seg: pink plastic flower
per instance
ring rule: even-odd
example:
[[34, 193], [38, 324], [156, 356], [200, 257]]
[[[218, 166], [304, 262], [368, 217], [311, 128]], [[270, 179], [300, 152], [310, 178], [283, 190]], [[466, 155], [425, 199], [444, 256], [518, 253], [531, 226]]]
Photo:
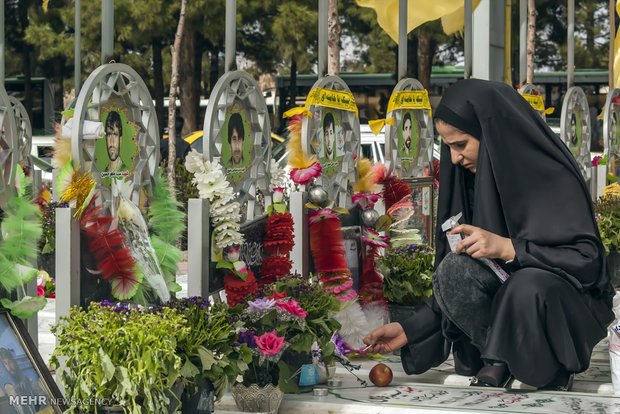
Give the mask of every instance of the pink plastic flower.
[[278, 187], [273, 189], [273, 199], [274, 203], [278, 203], [282, 202], [283, 198], [283, 193], [284, 189], [282, 187]]
[[292, 180], [296, 183], [304, 185], [308, 184], [312, 180], [320, 175], [322, 171], [322, 166], [317, 162], [315, 162], [309, 166], [305, 168], [295, 168], [290, 171], [290, 176]]
[[389, 245], [388, 243], [390, 239], [388, 236], [380, 236], [379, 233], [369, 228], [365, 228], [361, 238], [363, 242], [373, 245], [381, 247], [388, 247]]
[[43, 286], [38, 285], [37, 288], [37, 295], [40, 296], [45, 296], [45, 290]]
[[261, 353], [265, 355], [273, 355], [278, 353], [284, 345], [284, 336], [278, 337], [275, 330], [271, 332], [265, 333], [259, 337], [255, 336], [256, 343]]
[[298, 302], [294, 300], [291, 300], [287, 302], [277, 302], [276, 305], [277, 306], [281, 308], [294, 315], [300, 316], [300, 317], [304, 318], [309, 314], [300, 307]]
[[377, 193], [369, 193], [363, 192], [365, 193], [356, 193], [352, 195], [352, 203], [358, 206], [363, 209], [367, 207], [373, 208], [375, 204], [379, 199], [381, 194]]
[[231, 262], [235, 262], [239, 260], [240, 254], [240, 245], [235, 245], [227, 248], [227, 260]]
[[247, 269], [246, 265], [244, 261], [236, 261], [233, 263], [234, 269], [235, 271], [239, 273], [243, 274], [247, 273]]
[[591, 162], [591, 166], [596, 167], [598, 166], [598, 161], [602, 159], [602, 156], [594, 156]]

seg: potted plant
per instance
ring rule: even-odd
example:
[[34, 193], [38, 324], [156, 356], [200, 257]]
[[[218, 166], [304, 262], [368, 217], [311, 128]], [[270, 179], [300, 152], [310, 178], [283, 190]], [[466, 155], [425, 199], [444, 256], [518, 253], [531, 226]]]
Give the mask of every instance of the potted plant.
[[182, 359], [177, 353], [177, 342], [189, 335], [186, 317], [175, 309], [170, 308], [150, 309], [139, 307], [128, 307], [121, 304], [113, 305], [105, 301], [100, 303], [92, 302], [86, 311], [77, 307], [72, 308], [68, 317], [61, 317], [59, 322], [51, 330], [59, 342], [50, 359], [51, 367], [55, 369], [69, 401], [73, 403], [67, 413], [90, 412], [101, 412], [102, 408], [95, 405], [77, 405], [73, 402], [97, 400], [108, 406], [113, 406], [133, 414], [145, 412], [154, 413], [167, 413], [170, 401], [177, 398], [173, 393], [173, 388], [181, 373]]
[[182, 412], [196, 414], [213, 412], [214, 408], [214, 402], [223, 396], [228, 382], [233, 383], [238, 375], [244, 372], [248, 367], [247, 363], [251, 361], [251, 353], [247, 347], [234, 346], [238, 339], [237, 332], [241, 325], [239, 315], [241, 311], [241, 307], [231, 308], [225, 303], [211, 304], [207, 299], [200, 297], [192, 297], [169, 301], [163, 307], [174, 309], [185, 316], [189, 331], [187, 335], [183, 335], [177, 342], [177, 352], [181, 359], [181, 375], [184, 380], [185, 385], [182, 397]]
[[334, 374], [335, 359], [334, 355], [335, 345], [333, 339], [341, 327], [340, 323], [332, 316], [340, 310], [341, 302], [331, 294], [323, 289], [317, 280], [313, 280], [311, 276], [288, 275], [279, 279], [274, 283], [264, 287], [263, 295], [273, 297], [289, 297], [298, 302], [300, 307], [308, 313], [304, 329], [299, 326], [293, 325], [289, 331], [290, 335], [290, 345], [285, 352], [283, 358], [291, 369], [291, 374], [299, 373], [293, 377], [298, 381], [291, 381], [280, 385], [284, 392], [300, 393], [299, 385], [314, 385], [303, 381], [300, 383], [302, 366], [308, 364], [314, 364], [319, 375], [319, 382], [327, 381], [327, 377]]
[[377, 259], [378, 270], [383, 274], [383, 292], [388, 304], [391, 321], [399, 321], [409, 315], [411, 307], [415, 307], [432, 294], [432, 277], [434, 258], [434, 250], [425, 244], [411, 244], [388, 249], [384, 255]]
[[594, 205], [595, 217], [608, 259], [608, 264], [610, 268], [610, 272], [614, 285], [620, 284], [620, 187], [616, 182], [604, 188], [603, 194]]
[[284, 352], [291, 344], [291, 338], [295, 337], [299, 329], [305, 330], [308, 314], [297, 301], [284, 294], [250, 300], [243, 305], [241, 317], [245, 327], [238, 334], [237, 346], [249, 348], [252, 355], [252, 359], [241, 381], [232, 386], [232, 394], [238, 409], [245, 412], [266, 412], [275, 413], [278, 409], [283, 396], [282, 388], [286, 388], [292, 380], [292, 370], [285, 361], [281, 359]]

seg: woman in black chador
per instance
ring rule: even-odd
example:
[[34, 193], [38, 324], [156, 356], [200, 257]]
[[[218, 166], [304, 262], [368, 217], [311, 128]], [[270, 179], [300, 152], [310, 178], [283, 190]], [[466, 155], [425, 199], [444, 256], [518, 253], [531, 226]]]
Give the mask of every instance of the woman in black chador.
[[[401, 323], [392, 323], [372, 331], [365, 339], [370, 351], [385, 353], [400, 347], [404, 370], [410, 374], [421, 373], [445, 360], [452, 348], [457, 374], [475, 376], [472, 385], [506, 386], [512, 375], [526, 384], [546, 389], [568, 389], [572, 383], [573, 374], [587, 369], [593, 347], [605, 336], [607, 326], [612, 320], [612, 289], [607, 269], [604, 250], [593, 215], [592, 203], [587, 186], [570, 151], [533, 108], [509, 85], [481, 80], [463, 80], [447, 90], [435, 112], [435, 127], [443, 138], [440, 169], [440, 185], [433, 296]], [[448, 233], [466, 235], [452, 254], [442, 223], [461, 212], [460, 224]], [[510, 275], [504, 282], [478, 258], [492, 259]]]

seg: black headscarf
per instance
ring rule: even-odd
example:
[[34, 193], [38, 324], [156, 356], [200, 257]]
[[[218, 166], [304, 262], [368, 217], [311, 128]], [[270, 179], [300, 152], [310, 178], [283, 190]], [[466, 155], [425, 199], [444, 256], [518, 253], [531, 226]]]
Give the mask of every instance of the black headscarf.
[[507, 84], [471, 79], [457, 82], [447, 90], [435, 112], [435, 116], [480, 140], [477, 168], [475, 175], [459, 165], [452, 165], [449, 146], [441, 144], [440, 185], [436, 240], [436, 267], [450, 249], [440, 224], [460, 211], [464, 213], [460, 223], [468, 223], [512, 240], [519, 266], [540, 268], [551, 271], [570, 281], [580, 291], [588, 290], [595, 294], [612, 292], [606, 267], [604, 250], [595, 220], [589, 191], [574, 158], [566, 146], [522, 96]]

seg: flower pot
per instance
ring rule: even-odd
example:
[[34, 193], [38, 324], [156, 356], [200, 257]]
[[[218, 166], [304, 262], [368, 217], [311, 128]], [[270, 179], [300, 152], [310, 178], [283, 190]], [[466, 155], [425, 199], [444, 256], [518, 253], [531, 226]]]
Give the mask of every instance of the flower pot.
[[205, 379], [199, 386], [197, 392], [190, 396], [183, 394], [181, 412], [184, 414], [209, 414], [214, 412], [215, 406], [215, 390], [211, 382]]
[[248, 386], [238, 383], [232, 386], [232, 394], [238, 409], [243, 412], [254, 412], [277, 413], [284, 394], [278, 387], [271, 384], [261, 387], [256, 384], [252, 384]]
[[387, 306], [388, 308], [389, 322], [399, 322], [407, 318], [413, 314], [415, 307], [410, 305], [403, 305], [392, 303], [388, 303]]

